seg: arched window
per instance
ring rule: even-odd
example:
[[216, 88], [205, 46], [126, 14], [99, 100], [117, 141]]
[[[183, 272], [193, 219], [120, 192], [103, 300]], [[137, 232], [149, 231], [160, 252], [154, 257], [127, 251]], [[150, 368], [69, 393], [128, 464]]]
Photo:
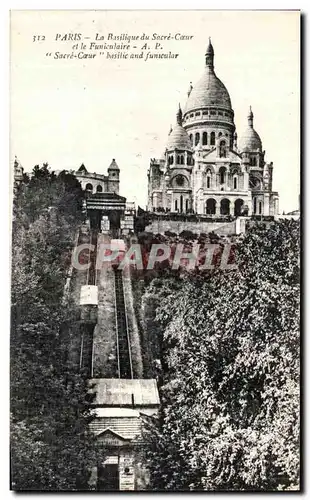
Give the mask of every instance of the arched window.
[[215, 145], [215, 132], [211, 132], [210, 139], [210, 145]]
[[257, 206], [257, 200], [255, 196], [253, 199], [253, 213], [256, 214]]
[[173, 164], [173, 156], [169, 156], [169, 161], [168, 162], [170, 165]]
[[187, 198], [185, 202], [186, 212], [190, 211], [189, 210], [189, 201]]
[[211, 179], [209, 175], [207, 177], [207, 188], [210, 188], [211, 186]]
[[178, 202], [179, 201], [175, 200], [175, 210], [177, 213], [178, 209]]
[[180, 199], [180, 211], [182, 214], [183, 210], [183, 197], [181, 194]]
[[205, 145], [207, 145], [207, 132], [203, 132], [202, 144]]
[[183, 165], [184, 165], [184, 157], [182, 154], [180, 157], [180, 164]]
[[234, 215], [236, 216], [240, 216], [242, 213], [243, 209], [243, 205], [244, 203], [242, 199], [238, 199], [235, 201], [234, 210]]
[[180, 164], [180, 155], [177, 155], [177, 164]]
[[218, 137], [221, 137], [222, 136], [222, 132], [219, 132]]
[[192, 163], [191, 158], [188, 154], [187, 159], [187, 165], [191, 165]]
[[193, 145], [193, 134], [190, 134], [189, 136], [191, 144]]
[[220, 177], [220, 184], [224, 184], [225, 183], [226, 171], [225, 167], [221, 167], [219, 171]]
[[206, 202], [206, 214], [213, 215], [215, 214], [216, 210], [216, 201], [213, 199], [208, 199]]
[[199, 143], [200, 139], [200, 134], [197, 132], [195, 135], [195, 145], [196, 147]]
[[237, 176], [235, 175], [233, 179], [233, 188], [236, 189], [237, 189]]
[[103, 190], [102, 186], [101, 185], [97, 185], [96, 191], [97, 193], [101, 193]]
[[91, 183], [87, 183], [85, 189], [88, 191], [92, 192], [93, 190], [93, 185]]
[[226, 143], [223, 139], [220, 143], [220, 157], [226, 157]]
[[230, 215], [230, 202], [229, 200], [224, 198], [224, 199], [221, 200], [220, 209], [221, 216], [222, 215]]
[[259, 213], [261, 216], [262, 212], [262, 203], [260, 200], [259, 205]]

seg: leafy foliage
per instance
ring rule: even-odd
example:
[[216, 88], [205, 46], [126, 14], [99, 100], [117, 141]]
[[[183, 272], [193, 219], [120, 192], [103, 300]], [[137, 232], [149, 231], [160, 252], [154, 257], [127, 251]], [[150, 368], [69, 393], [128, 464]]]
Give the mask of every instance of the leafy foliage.
[[161, 393], [162, 407], [157, 424], [149, 422], [146, 437], [148, 444], [146, 455], [151, 475], [151, 490], [265, 490], [298, 489], [299, 481], [299, 222], [286, 220], [272, 223], [267, 227], [259, 223], [238, 241], [236, 248], [237, 270], [229, 271], [217, 269], [207, 277], [196, 273], [181, 279], [173, 277], [166, 281], [154, 280], [147, 290], [147, 297], [156, 297], [156, 320], [154, 326], [154, 334], [162, 335], [162, 347], [161, 358], [163, 370]]
[[89, 470], [96, 458], [92, 437], [89, 432], [90, 412], [87, 405], [87, 383], [66, 360], [65, 347], [60, 340], [60, 332], [63, 324], [77, 313], [71, 305], [64, 307], [62, 303], [63, 291], [75, 234], [82, 217], [81, 211], [83, 192], [75, 177], [64, 171], [57, 177], [46, 165], [34, 167], [31, 178], [26, 178], [16, 191], [13, 210], [12, 273], [11, 369], [11, 458], [12, 488], [16, 490], [69, 490], [86, 489]]

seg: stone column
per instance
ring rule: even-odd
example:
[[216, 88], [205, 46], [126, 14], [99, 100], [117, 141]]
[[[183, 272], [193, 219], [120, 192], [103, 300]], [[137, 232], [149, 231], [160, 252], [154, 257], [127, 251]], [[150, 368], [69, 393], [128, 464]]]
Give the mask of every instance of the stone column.
[[270, 193], [266, 192], [264, 192], [263, 209], [263, 214], [264, 216], [268, 216], [270, 213]]

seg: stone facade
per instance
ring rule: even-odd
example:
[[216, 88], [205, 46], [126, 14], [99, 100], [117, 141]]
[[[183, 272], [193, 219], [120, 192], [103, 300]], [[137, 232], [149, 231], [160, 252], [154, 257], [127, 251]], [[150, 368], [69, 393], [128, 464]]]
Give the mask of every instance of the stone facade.
[[273, 163], [266, 163], [261, 140], [253, 125], [254, 116], [251, 107], [248, 116], [248, 124], [238, 145], [233, 111], [229, 94], [226, 88], [216, 75], [214, 69], [214, 51], [210, 40], [205, 57], [205, 67], [203, 75], [194, 87], [190, 85], [187, 102], [183, 114], [179, 105], [175, 125], [169, 134], [165, 151], [161, 159], [151, 159], [148, 174], [148, 207], [149, 211], [207, 214], [216, 218], [223, 216], [256, 215], [274, 216], [278, 214], [278, 193], [274, 192], [272, 187], [273, 173]]
[[108, 169], [108, 175], [93, 173], [88, 172], [86, 168], [82, 163], [81, 167], [77, 171], [73, 172], [81, 184], [83, 190], [93, 193], [105, 193], [109, 192], [119, 194], [120, 170], [114, 158]]

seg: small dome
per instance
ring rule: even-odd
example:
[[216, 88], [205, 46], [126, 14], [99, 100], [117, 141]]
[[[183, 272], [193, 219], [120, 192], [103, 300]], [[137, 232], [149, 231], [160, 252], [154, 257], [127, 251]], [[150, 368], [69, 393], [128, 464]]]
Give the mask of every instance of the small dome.
[[167, 143], [166, 148], [169, 151], [176, 149], [185, 150], [191, 150], [192, 148], [191, 142], [189, 137], [182, 125], [182, 112], [179, 104], [179, 109], [177, 113], [177, 121], [175, 125], [168, 135], [168, 139]]
[[185, 108], [185, 112], [188, 112], [192, 110], [213, 106], [227, 108], [231, 109], [231, 102], [229, 94], [225, 86], [217, 76], [214, 71], [214, 50], [210, 40], [209, 41], [209, 45], [206, 52], [206, 64], [203, 75], [190, 91], [188, 99]]
[[176, 124], [171, 132], [168, 137], [167, 148], [167, 150], [181, 149], [186, 150], [191, 150], [192, 148], [191, 142], [189, 137], [187, 133], [184, 128], [180, 125]]
[[248, 116], [248, 125], [246, 129], [240, 138], [238, 146], [240, 151], [258, 151], [256, 150], [262, 151], [262, 142], [259, 135], [253, 127], [253, 120], [254, 116], [251, 107]]

